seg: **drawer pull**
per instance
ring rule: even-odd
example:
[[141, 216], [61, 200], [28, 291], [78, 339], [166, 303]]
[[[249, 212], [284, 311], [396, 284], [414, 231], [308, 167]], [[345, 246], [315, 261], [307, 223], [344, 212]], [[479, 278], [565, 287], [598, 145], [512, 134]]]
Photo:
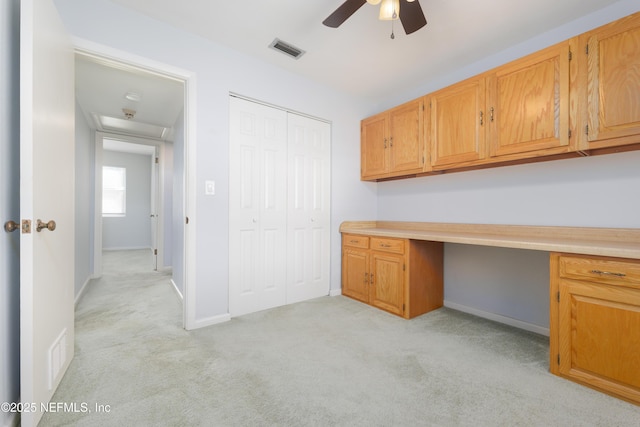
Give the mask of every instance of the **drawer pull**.
[[359, 240], [350, 240], [350, 243], [355, 243], [353, 244], [359, 243]]
[[595, 270], [591, 270], [591, 273], [595, 274], [611, 276], [620, 277], [626, 277], [626, 274], [624, 273], [612, 272], [607, 271], [597, 270], [593, 269]]
[[387, 248], [391, 248], [392, 246], [388, 244], [382, 244], [381, 242], [380, 247]]

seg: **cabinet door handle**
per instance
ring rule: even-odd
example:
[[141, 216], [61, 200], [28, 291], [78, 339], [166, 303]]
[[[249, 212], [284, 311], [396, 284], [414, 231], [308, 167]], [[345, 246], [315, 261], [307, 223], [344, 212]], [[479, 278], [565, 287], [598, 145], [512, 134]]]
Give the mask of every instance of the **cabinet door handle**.
[[390, 140], [390, 147], [393, 147], [393, 137], [391, 137]]
[[372, 286], [374, 283], [374, 277], [372, 272], [370, 275], [370, 282]]
[[387, 146], [387, 138], [384, 138], [384, 147], [386, 150]]
[[593, 269], [595, 270], [591, 270], [591, 273], [596, 274], [609, 276], [622, 277], [626, 277], [626, 274], [624, 273], [612, 272], [607, 271], [597, 270]]
[[480, 111], [480, 124], [482, 127], [483, 123], [483, 111]]
[[494, 107], [491, 107], [490, 110], [490, 121], [493, 122], [494, 120]]

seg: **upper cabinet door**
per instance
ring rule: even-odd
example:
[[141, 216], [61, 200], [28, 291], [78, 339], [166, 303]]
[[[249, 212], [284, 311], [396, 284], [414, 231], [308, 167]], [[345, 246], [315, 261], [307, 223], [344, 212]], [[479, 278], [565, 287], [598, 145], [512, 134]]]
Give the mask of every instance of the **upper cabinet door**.
[[586, 76], [586, 83], [582, 90], [586, 91], [587, 103], [586, 119], [588, 128], [583, 130], [587, 137], [587, 148], [597, 148], [638, 142], [637, 136], [640, 135], [640, 14], [635, 14], [590, 32], [580, 37], [581, 44], [588, 54], [582, 56], [586, 62], [582, 68]]
[[551, 47], [496, 69], [488, 79], [488, 105], [487, 118], [490, 128], [490, 155], [493, 157], [569, 146], [569, 41]]
[[422, 172], [424, 161], [423, 114], [423, 100], [419, 99], [393, 109], [389, 112], [390, 134], [389, 144], [390, 152], [390, 170], [392, 173], [399, 172]]
[[485, 76], [479, 76], [451, 86], [434, 93], [429, 97], [431, 121], [430, 126], [430, 139], [431, 163], [434, 169], [445, 169], [457, 165], [461, 165], [485, 158], [485, 124], [486, 120], [485, 103]]
[[380, 177], [386, 174], [389, 170], [389, 152], [388, 129], [388, 115], [384, 113], [363, 120], [361, 124], [361, 179], [368, 179]]

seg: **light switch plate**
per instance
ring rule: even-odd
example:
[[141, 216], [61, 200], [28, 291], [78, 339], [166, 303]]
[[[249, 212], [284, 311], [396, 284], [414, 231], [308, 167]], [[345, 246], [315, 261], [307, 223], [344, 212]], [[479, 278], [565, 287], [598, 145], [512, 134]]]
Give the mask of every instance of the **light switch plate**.
[[205, 195], [215, 195], [215, 181], [205, 181]]

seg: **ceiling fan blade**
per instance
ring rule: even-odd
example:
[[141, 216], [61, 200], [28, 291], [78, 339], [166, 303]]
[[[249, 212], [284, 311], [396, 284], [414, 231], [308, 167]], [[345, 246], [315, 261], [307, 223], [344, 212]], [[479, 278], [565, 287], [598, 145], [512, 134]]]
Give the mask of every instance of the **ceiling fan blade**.
[[400, 7], [400, 19], [406, 34], [410, 34], [425, 26], [427, 22], [418, 0], [412, 1], [414, 2], [403, 1]]
[[366, 3], [366, 0], [347, 0], [330, 15], [323, 21], [323, 24], [329, 27], [336, 28], [340, 26], [344, 22], [352, 15], [362, 6]]

